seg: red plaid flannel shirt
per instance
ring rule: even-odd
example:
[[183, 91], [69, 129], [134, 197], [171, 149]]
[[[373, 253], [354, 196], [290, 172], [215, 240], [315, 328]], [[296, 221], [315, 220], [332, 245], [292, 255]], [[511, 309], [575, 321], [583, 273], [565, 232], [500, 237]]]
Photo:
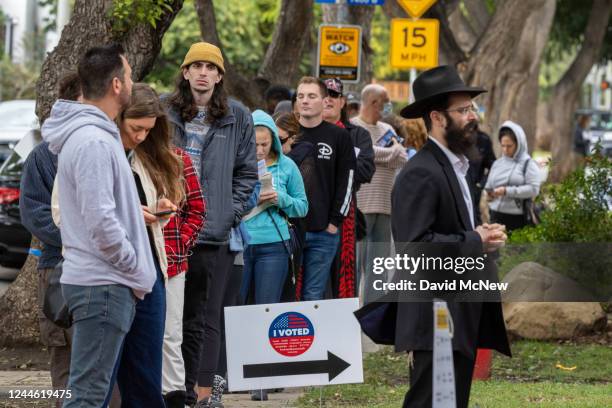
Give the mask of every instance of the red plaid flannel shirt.
[[164, 229], [165, 247], [168, 263], [168, 268], [167, 275], [170, 278], [186, 271], [188, 267], [188, 257], [198, 235], [204, 224], [205, 214], [205, 204], [198, 177], [194, 169], [189, 155], [182, 150], [177, 148], [176, 153], [183, 159], [184, 186], [186, 198], [176, 215], [170, 219]]

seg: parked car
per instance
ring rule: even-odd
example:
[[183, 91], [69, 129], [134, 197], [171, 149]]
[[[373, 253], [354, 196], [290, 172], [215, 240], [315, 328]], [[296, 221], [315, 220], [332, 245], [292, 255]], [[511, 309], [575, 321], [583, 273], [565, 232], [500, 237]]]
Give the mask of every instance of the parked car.
[[37, 117], [35, 113], [35, 100], [12, 100], [8, 101], [0, 102], [0, 164], [2, 164], [11, 153], [12, 148], [18, 142], [30, 131], [39, 127]]
[[602, 148], [602, 154], [612, 157], [612, 112], [604, 110], [584, 109], [576, 111], [576, 116], [581, 115], [587, 115], [591, 117], [589, 128], [585, 130], [584, 135], [585, 139], [589, 142], [588, 152], [593, 152], [597, 143], [600, 143]]
[[9, 268], [22, 268], [28, 255], [31, 241], [31, 234], [22, 225], [19, 211], [20, 181], [22, 173], [24, 160], [32, 149], [40, 140], [39, 132], [31, 129], [12, 150], [8, 157], [0, 167], [0, 265]]

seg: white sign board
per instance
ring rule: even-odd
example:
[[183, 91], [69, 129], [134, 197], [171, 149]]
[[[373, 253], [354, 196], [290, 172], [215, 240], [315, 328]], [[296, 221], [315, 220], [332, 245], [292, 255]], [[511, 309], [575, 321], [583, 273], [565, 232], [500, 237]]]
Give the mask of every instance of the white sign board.
[[236, 391], [319, 385], [354, 383], [363, 383], [363, 376], [361, 330], [353, 312], [359, 308], [358, 298], [230, 307], [225, 307], [225, 319], [229, 391]]

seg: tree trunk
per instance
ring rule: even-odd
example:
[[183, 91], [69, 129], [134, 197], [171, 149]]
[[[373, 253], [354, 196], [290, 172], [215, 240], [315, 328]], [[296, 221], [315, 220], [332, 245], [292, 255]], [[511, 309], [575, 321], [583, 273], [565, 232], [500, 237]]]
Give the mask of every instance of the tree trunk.
[[111, 29], [111, 24], [107, 16], [113, 0], [77, 0], [69, 23], [65, 26], [57, 47], [48, 55], [43, 64], [40, 77], [37, 83], [37, 114], [42, 123], [49, 115], [52, 105], [57, 96], [57, 89], [59, 81], [64, 74], [75, 69], [81, 56], [92, 46], [105, 44], [115, 41], [121, 43], [125, 48], [128, 60], [133, 71], [132, 78], [137, 81], [143, 78], [150, 71], [161, 48], [162, 37], [178, 12], [182, 8], [183, 0], [174, 0], [171, 4], [172, 12], [166, 11], [155, 28], [148, 24], [142, 24], [132, 28], [120, 38], [114, 38]]
[[463, 4], [466, 12], [463, 12], [461, 7], [455, 7], [448, 15], [449, 26], [463, 52], [467, 53], [470, 52], [480, 37], [487, 27], [491, 19], [491, 16], [488, 11], [484, 2], [479, 0], [464, 0]]
[[305, 50], [308, 36], [313, 20], [313, 0], [307, 0], [297, 1], [293, 0], [283, 0], [272, 38], [272, 42], [268, 47], [261, 67], [258, 73], [259, 76], [269, 79], [272, 83], [278, 83], [293, 87], [298, 79], [300, 63]]
[[[140, 25], [132, 28], [119, 39], [113, 38], [110, 22], [106, 16], [112, 4], [112, 0], [77, 0], [71, 20], [64, 29], [57, 47], [48, 55], [43, 64], [40, 77], [37, 83], [37, 114], [42, 123], [49, 115], [52, 106], [57, 96], [57, 84], [64, 74], [76, 68], [79, 59], [89, 47], [116, 41], [120, 42], [126, 50], [126, 56], [133, 70], [133, 78], [138, 81], [150, 71], [159, 52], [163, 35], [182, 6], [184, 0], [174, 0], [171, 5], [172, 12], [167, 11], [157, 23], [155, 28], [149, 25]], [[36, 257], [29, 256], [18, 277], [0, 300], [0, 343], [34, 343], [38, 341], [38, 327], [36, 310], [37, 286]]]
[[[36, 269], [38, 258], [34, 256], [29, 255], [21, 271], [14, 282], [9, 286], [4, 294], [0, 299], [0, 347], [16, 345], [30, 345], [39, 343], [40, 334], [38, 320], [38, 274]], [[32, 238], [31, 248], [40, 248], [40, 244], [36, 238]]]
[[527, 8], [521, 0], [509, 0], [499, 5], [487, 29], [480, 38], [468, 62], [464, 77], [467, 83], [483, 87], [489, 91], [478, 98], [478, 102], [484, 107], [486, 116], [483, 128], [490, 132], [495, 132], [504, 120], [514, 120], [525, 129], [529, 146], [533, 146], [536, 120], [536, 109], [538, 97], [538, 79], [541, 58], [553, 20], [556, 4], [554, 0], [532, 0]]
[[258, 74], [255, 78], [247, 78], [234, 68], [223, 51], [223, 46], [218, 35], [214, 10], [212, 0], [195, 0], [195, 6], [198, 17], [202, 40], [218, 45], [224, 55], [225, 75], [225, 82], [228, 93], [240, 100], [250, 108], [264, 108], [263, 94], [268, 85], [278, 83], [290, 85], [295, 83], [313, 17], [313, 0], [283, 0], [277, 23], [269, 46]]
[[553, 89], [552, 95], [542, 110], [545, 114], [541, 118], [544, 122], [540, 123], [541, 134], [550, 134], [552, 155], [554, 164], [550, 176], [552, 181], [557, 182], [563, 179], [567, 174], [573, 170], [577, 162], [573, 149], [572, 125], [574, 112], [577, 106], [581, 88], [584, 81], [600, 54], [607, 29], [612, 7], [612, 0], [594, 0], [583, 37], [583, 43], [579, 52], [568, 69]]

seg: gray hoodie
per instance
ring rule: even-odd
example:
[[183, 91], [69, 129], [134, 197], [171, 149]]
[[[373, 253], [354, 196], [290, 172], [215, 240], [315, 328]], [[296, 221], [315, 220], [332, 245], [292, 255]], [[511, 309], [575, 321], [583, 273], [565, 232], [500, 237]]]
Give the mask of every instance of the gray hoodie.
[[104, 112], [92, 105], [59, 100], [53, 106], [50, 117], [45, 121], [41, 132], [44, 140], [49, 143], [49, 150], [58, 156], [58, 172], [59, 204], [62, 223], [60, 228], [64, 252], [64, 261], [61, 283], [88, 286], [119, 284], [132, 288], [140, 298], [152, 290], [157, 274], [153, 259], [134, 178], [123, 148], [117, 126]]
[[[488, 178], [485, 189], [494, 189], [502, 186], [506, 186], [506, 195], [502, 197], [498, 197], [489, 203], [489, 208], [494, 211], [509, 214], [517, 215], [522, 214], [522, 200], [530, 198], [534, 198], [538, 195], [541, 181], [540, 171], [536, 162], [529, 157], [525, 132], [521, 126], [511, 121], [505, 121], [499, 128], [510, 128], [516, 136], [518, 145], [513, 157], [508, 157], [503, 155], [493, 163]], [[525, 175], [523, 172], [526, 160], [530, 160], [526, 168]]]

